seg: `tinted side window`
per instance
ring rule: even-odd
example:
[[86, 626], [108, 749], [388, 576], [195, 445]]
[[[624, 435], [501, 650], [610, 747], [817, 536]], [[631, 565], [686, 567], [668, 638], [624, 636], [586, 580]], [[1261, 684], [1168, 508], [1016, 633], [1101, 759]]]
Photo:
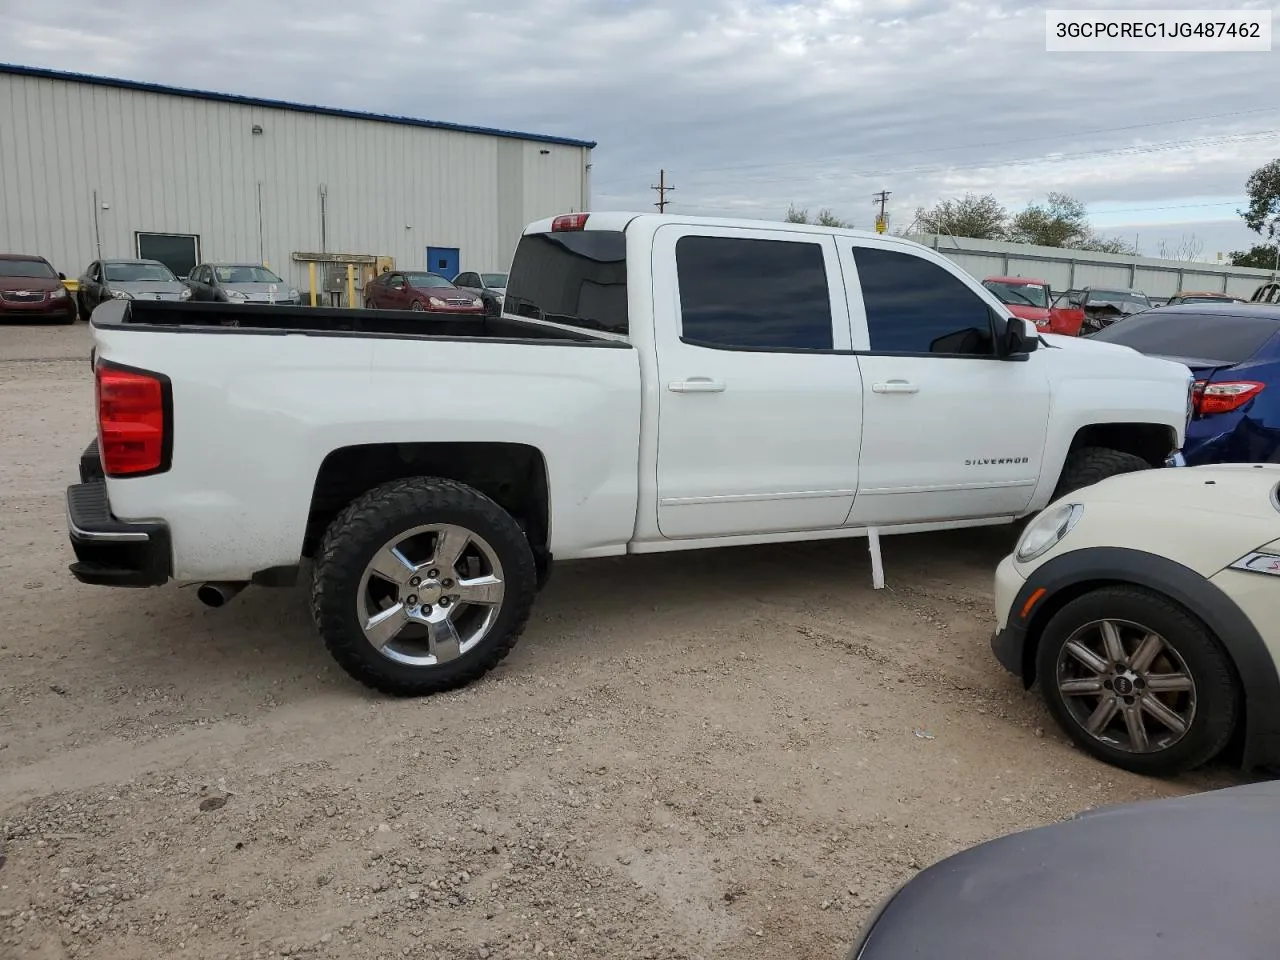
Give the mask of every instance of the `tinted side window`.
[[587, 230], [556, 233], [530, 234], [521, 238], [512, 263], [504, 309], [504, 313], [584, 329], [625, 335], [628, 331], [626, 248], [625, 235], [622, 231]]
[[701, 345], [758, 349], [833, 349], [832, 315], [822, 245], [809, 242], [687, 236], [676, 241], [676, 259], [684, 339]]
[[854, 248], [853, 253], [861, 284], [869, 329], [871, 351], [879, 353], [994, 355], [991, 321], [992, 312], [986, 303], [959, 279], [939, 266], [913, 254], [873, 248]]

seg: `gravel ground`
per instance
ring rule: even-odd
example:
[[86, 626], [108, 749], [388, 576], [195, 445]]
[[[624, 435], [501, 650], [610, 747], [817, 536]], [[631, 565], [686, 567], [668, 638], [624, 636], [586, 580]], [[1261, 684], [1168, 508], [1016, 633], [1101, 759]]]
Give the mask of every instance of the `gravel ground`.
[[1013, 540], [1007, 529], [889, 539], [884, 544], [887, 590], [872, 591], [865, 541], [774, 546], [561, 565], [537, 606], [527, 634], [498, 671], [467, 690], [415, 702], [384, 700], [352, 682], [331, 662], [313, 632], [302, 591], [247, 590], [221, 611], [202, 608], [189, 588], [124, 591], [80, 586], [68, 574], [62, 493], [93, 428], [88, 329], [0, 327], [0, 544], [0, 825], [0, 958], [429, 957], [840, 958], [877, 899], [925, 865], [983, 839], [1062, 818], [1090, 806], [1228, 785], [1234, 773], [1218, 768], [1178, 782], [1148, 781], [1093, 762], [1058, 736], [1038, 702], [995, 664], [989, 652], [991, 570]]

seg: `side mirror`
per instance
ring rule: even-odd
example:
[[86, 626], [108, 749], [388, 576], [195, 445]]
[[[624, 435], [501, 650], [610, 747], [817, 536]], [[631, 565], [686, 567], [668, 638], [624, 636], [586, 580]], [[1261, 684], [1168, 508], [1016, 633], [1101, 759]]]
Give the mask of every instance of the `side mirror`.
[[65, 274], [66, 273], [60, 272], [59, 271], [58, 276], [61, 281], [65, 281], [67, 278]]
[[1000, 338], [999, 349], [999, 354], [1003, 359], [1018, 360], [1026, 360], [1029, 354], [1037, 349], [1040, 343], [1038, 333], [1032, 333], [1028, 328], [1027, 322], [1017, 317], [1011, 317], [1006, 322], [1004, 332]]

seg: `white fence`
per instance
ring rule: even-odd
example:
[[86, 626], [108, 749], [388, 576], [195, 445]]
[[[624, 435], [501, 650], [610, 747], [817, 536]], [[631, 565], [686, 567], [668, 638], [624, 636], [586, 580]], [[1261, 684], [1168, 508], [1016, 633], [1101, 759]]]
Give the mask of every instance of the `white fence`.
[[1168, 297], [1180, 290], [1223, 292], [1248, 299], [1257, 287], [1274, 275], [1273, 271], [1208, 263], [1177, 261], [1124, 255], [1108, 254], [923, 233], [909, 238], [937, 250], [980, 280], [988, 276], [1024, 276], [1044, 280], [1055, 291], [1087, 287], [1137, 288], [1151, 297]]

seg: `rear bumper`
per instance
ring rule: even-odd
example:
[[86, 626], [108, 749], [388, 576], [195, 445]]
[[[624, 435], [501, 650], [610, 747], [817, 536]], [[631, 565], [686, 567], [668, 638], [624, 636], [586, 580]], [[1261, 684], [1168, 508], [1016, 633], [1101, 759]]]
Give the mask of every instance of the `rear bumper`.
[[[82, 583], [105, 586], [142, 587], [163, 585], [171, 578], [171, 541], [167, 525], [158, 521], [139, 523], [121, 521], [112, 515], [104, 479], [94, 477], [66, 489], [66, 501], [68, 534], [76, 559], [69, 571]], [[82, 459], [81, 470], [83, 478], [88, 468]]]

